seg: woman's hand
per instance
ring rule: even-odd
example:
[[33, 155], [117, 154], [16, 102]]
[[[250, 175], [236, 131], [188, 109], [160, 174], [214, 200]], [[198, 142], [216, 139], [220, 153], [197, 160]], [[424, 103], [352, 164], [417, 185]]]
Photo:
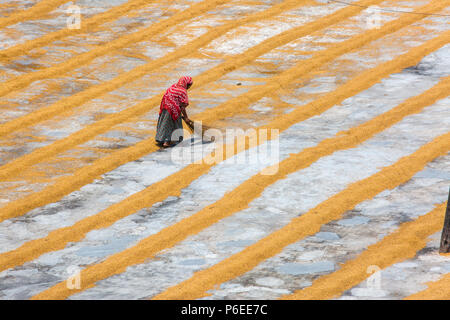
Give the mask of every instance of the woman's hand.
[[184, 106], [181, 106], [181, 112], [182, 118], [186, 121], [190, 121], [190, 119], [189, 119]]
[[182, 114], [182, 118], [185, 122], [189, 124], [193, 124], [193, 121], [188, 118], [187, 114]]

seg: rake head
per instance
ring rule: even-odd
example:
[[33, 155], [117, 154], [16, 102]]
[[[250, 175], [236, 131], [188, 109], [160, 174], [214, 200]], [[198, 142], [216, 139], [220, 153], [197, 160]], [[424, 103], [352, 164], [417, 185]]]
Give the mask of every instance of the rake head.
[[205, 133], [207, 130], [212, 129], [212, 128], [206, 125], [198, 123], [193, 121], [190, 123], [189, 123], [185, 121], [185, 123], [191, 132], [192, 133], [194, 133], [202, 137], [202, 140], [207, 141], [214, 141], [214, 137], [212, 137]]

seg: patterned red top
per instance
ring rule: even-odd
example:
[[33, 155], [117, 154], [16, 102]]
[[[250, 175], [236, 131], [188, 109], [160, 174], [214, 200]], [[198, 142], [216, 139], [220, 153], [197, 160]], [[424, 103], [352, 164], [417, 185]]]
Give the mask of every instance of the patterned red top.
[[181, 111], [180, 107], [189, 105], [187, 93], [187, 85], [193, 83], [192, 77], [186, 76], [182, 76], [177, 83], [168, 88], [163, 97], [161, 102], [159, 115], [164, 109], [168, 110], [174, 121], [176, 121], [180, 115]]

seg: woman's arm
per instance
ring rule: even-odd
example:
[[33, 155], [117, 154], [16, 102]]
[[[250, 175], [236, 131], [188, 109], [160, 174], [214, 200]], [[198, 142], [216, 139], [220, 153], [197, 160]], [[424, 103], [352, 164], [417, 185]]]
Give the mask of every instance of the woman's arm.
[[189, 118], [186, 112], [186, 107], [187, 106], [183, 105], [179, 108], [181, 109], [182, 117], [185, 121], [189, 123], [192, 122]]

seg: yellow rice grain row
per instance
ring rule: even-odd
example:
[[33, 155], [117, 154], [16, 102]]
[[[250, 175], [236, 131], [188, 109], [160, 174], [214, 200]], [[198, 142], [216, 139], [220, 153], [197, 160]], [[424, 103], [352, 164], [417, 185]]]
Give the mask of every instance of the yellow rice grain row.
[[[348, 135], [337, 134], [335, 138], [327, 139], [321, 142], [318, 146], [307, 149], [281, 162], [277, 175], [256, 175], [225, 195], [222, 199], [198, 212], [192, 216], [181, 221], [140, 242], [139, 247], [130, 251], [133, 257], [138, 257], [145, 251], [143, 259], [149, 258], [161, 250], [172, 246], [189, 236], [198, 232], [222, 219], [246, 208], [249, 203], [263, 192], [265, 188], [291, 173], [311, 165], [321, 157], [328, 155], [338, 150], [353, 147], [397, 122], [407, 115], [418, 112], [428, 105], [445, 95], [441, 92], [448, 92], [450, 77], [416, 98], [412, 98], [391, 110], [349, 131]], [[28, 242], [18, 249], [0, 255], [0, 271], [19, 265], [36, 258], [46, 252], [63, 249], [68, 242], [78, 241], [84, 237], [86, 233], [95, 229], [105, 228], [118, 220], [143, 208], [163, 200], [170, 195], [179, 195], [182, 189], [210, 169], [211, 165], [203, 164], [194, 164], [111, 207], [98, 214], [82, 220], [73, 226], [56, 230], [44, 238]], [[140, 263], [133, 259], [126, 259], [127, 263]], [[116, 271], [121, 270], [120, 265], [116, 265]], [[83, 277], [83, 283], [89, 283], [87, 279]]]
[[[207, 296], [206, 292], [223, 283], [239, 276], [251, 270], [260, 263], [280, 253], [286, 246], [319, 232], [322, 225], [341, 218], [345, 212], [351, 210], [358, 204], [375, 196], [386, 189], [392, 189], [409, 180], [415, 174], [424, 168], [427, 163], [440, 156], [447, 154], [450, 149], [450, 132], [438, 137], [420, 148], [412, 154], [402, 158], [393, 165], [385, 167], [380, 171], [373, 175], [350, 185], [344, 190], [326, 200], [304, 214], [294, 219], [287, 225], [234, 255], [207, 269], [196, 272], [191, 278], [170, 288], [154, 297], [154, 299], [195, 299]], [[65, 298], [71, 294], [63, 282], [35, 296], [35, 299]], [[103, 271], [100, 266], [118, 262], [120, 255], [113, 255], [102, 263], [87, 268], [85, 275], [89, 275], [93, 270], [100, 276]], [[122, 252], [124, 256], [126, 251]]]
[[404, 299], [407, 300], [450, 300], [450, 273], [446, 273], [440, 280], [434, 282], [428, 283], [428, 288], [422, 291], [415, 294], [409, 296]]
[[[176, 50], [161, 58], [152, 61], [129, 71], [109, 81], [96, 85], [56, 102], [48, 107], [41, 108], [38, 110], [4, 124], [0, 125], [0, 137], [9, 134], [17, 130], [26, 128], [27, 126], [34, 125], [76, 107], [101, 95], [114, 90], [134, 80], [147, 74], [151, 71], [168, 63], [189, 55], [193, 52], [234, 28], [243, 24], [260, 20], [280, 13], [284, 11], [306, 3], [310, 0], [301, 1], [297, 0], [287, 0], [281, 3], [261, 12], [258, 12], [244, 18], [232, 21], [222, 26], [217, 27]], [[258, 51], [256, 54], [260, 55], [271, 49], [273, 45], [269, 47], [265, 46], [262, 51]], [[246, 55], [246, 61], [250, 61], [255, 57], [255, 53]], [[21, 82], [20, 78], [13, 80]], [[241, 61], [236, 63], [242, 65]], [[228, 63], [230, 65], [231, 58]]]
[[[122, 202], [108, 208], [98, 214], [85, 219], [70, 227], [59, 229], [52, 232], [46, 237], [28, 242], [16, 250], [0, 254], [0, 271], [5, 270], [32, 260], [47, 252], [62, 249], [70, 242], [80, 241], [89, 231], [106, 227], [125, 217], [166, 198], [171, 195], [179, 195], [182, 190], [201, 175], [207, 172], [211, 166], [197, 165], [197, 168], [191, 166], [169, 177], [130, 197]], [[353, 147], [371, 137], [375, 134], [384, 130], [408, 115], [420, 112], [425, 107], [446, 96], [450, 88], [450, 76], [427, 91], [416, 97], [411, 98], [394, 108], [372, 119], [333, 138], [325, 140], [315, 147], [307, 149], [290, 160], [285, 160], [282, 164], [293, 163], [288, 167], [295, 171], [308, 166], [319, 158], [345, 148]], [[248, 203], [262, 192], [270, 184], [274, 182], [270, 180], [255, 182], [251, 179], [223, 198], [227, 208], [229, 199], [237, 197], [240, 211]], [[273, 120], [279, 125], [280, 130], [284, 130], [293, 124], [298, 116], [292, 113], [285, 118]], [[36, 196], [36, 200], [56, 191], [49, 188]], [[95, 178], [80, 171], [75, 177]], [[215, 205], [219, 211], [224, 207]], [[124, 154], [127, 154], [126, 150], [121, 150]], [[270, 123], [267, 127], [274, 128]], [[183, 175], [183, 182], [179, 179]], [[64, 179], [68, 181], [72, 176]], [[256, 184], [257, 188], [250, 188]], [[227, 211], [229, 215], [234, 212]], [[248, 194], [249, 190], [254, 193]], [[213, 212], [205, 209], [209, 213]]]
[[[438, 49], [447, 43], [450, 32], [447, 32], [435, 38], [386, 63], [368, 70], [332, 92], [273, 121], [266, 128], [276, 128], [283, 130], [298, 122], [320, 113], [351, 96], [370, 87], [391, 73], [399, 72], [406, 67], [417, 64], [424, 56]], [[19, 216], [33, 209], [53, 202], [91, 182], [103, 174], [121, 165], [139, 158], [158, 149], [154, 145], [153, 137], [143, 141], [131, 147], [116, 151], [104, 158], [97, 160], [92, 164], [78, 170], [71, 176], [58, 178], [54, 184], [39, 192], [34, 193], [21, 199], [9, 203], [0, 209], [0, 221]]]
[[[296, 78], [319, 67], [337, 57], [355, 49], [369, 42], [380, 38], [418, 20], [422, 19], [423, 15], [403, 14], [400, 18], [389, 23], [379, 29], [372, 30], [362, 35], [356, 36], [334, 47], [319, 53], [311, 59], [306, 60], [274, 77], [267, 83], [237, 97], [215, 108], [196, 115], [196, 119], [210, 121], [234, 115], [245, 107], [265, 96], [275, 93], [280, 87], [289, 85]], [[135, 116], [142, 114], [148, 110], [148, 106], [159, 103], [161, 97], [157, 96], [146, 100], [130, 108], [116, 114], [111, 115], [76, 132], [67, 137], [32, 152], [0, 167], [0, 179], [7, 179], [25, 168], [89, 140], [93, 137], [108, 130], [113, 126]], [[425, 6], [418, 8], [417, 12], [434, 12], [440, 10], [449, 4], [449, 0], [436, 0]], [[203, 74], [195, 78], [197, 83], [202, 84], [212, 76]], [[232, 70], [220, 70], [221, 74]], [[217, 70], [213, 73], [220, 72]]]
[[[231, 0], [205, 0], [193, 5], [188, 9], [179, 12], [170, 17], [135, 32], [124, 36], [107, 43], [108, 44], [101, 45], [90, 51], [73, 57], [57, 65], [23, 75], [3, 83], [0, 89], [0, 96], [4, 95], [24, 87], [35, 81], [58, 76], [83, 65], [98, 57], [112, 52], [120, 48], [145, 40], [151, 35], [160, 33], [168, 28], [206, 12], [219, 5], [227, 2]], [[37, 46], [44, 46], [59, 38], [54, 38], [52, 33], [38, 39], [32, 40], [24, 44], [0, 51], [0, 59], [11, 59], [20, 55]], [[145, 5], [146, 1], [142, 0], [133, 0], [133, 3], [127, 3], [125, 8], [114, 8], [109, 11], [98, 15], [106, 15], [109, 21], [125, 13], [133, 8], [132, 4], [136, 1], [142, 5]], [[80, 30], [88, 30], [94, 26], [104, 23], [104, 19], [95, 15], [92, 19], [91, 24], [85, 22], [86, 27]], [[73, 34], [73, 29], [64, 29], [56, 32], [64, 36]]]
[[426, 246], [428, 237], [441, 229], [443, 224], [445, 213], [446, 203], [442, 203], [433, 210], [413, 221], [404, 223], [393, 233], [385, 237], [380, 241], [370, 246], [362, 253], [355, 258], [340, 265], [339, 270], [328, 275], [322, 276], [317, 279], [308, 287], [292, 294], [281, 297], [281, 299], [304, 300], [322, 300], [336, 298], [341, 295], [345, 291], [350, 289], [363, 281], [371, 275], [367, 273], [368, 266], [375, 265], [382, 269], [384, 269], [392, 265], [414, 257], [418, 251], [422, 249]]
[[[344, 54], [352, 51], [370, 42], [381, 38], [387, 34], [395, 32], [406, 26], [424, 18], [424, 15], [408, 14], [403, 14], [400, 18], [385, 24], [382, 28], [369, 30], [364, 33], [342, 42], [327, 50], [321, 51], [309, 59], [299, 62], [288, 70], [270, 79], [266, 85], [256, 87], [244, 94], [229, 100], [217, 107], [216, 114], [206, 113], [196, 115], [196, 119], [208, 122], [233, 116], [237, 112], [245, 108], [251, 103], [257, 101], [272, 92], [276, 92], [284, 87], [289, 86], [293, 81], [318, 68]], [[426, 5], [416, 9], [414, 12], [424, 12], [431, 13], [441, 10], [450, 4], [450, 1], [433, 1]]]
[[[427, 144], [411, 155], [403, 158], [393, 165], [385, 168], [373, 176], [350, 185], [347, 189], [337, 194], [302, 216], [293, 220], [290, 224], [237, 254], [208, 269], [196, 273], [193, 277], [157, 296], [158, 299], [194, 299], [204, 296], [204, 292], [223, 282], [227, 281], [248, 271], [262, 261], [278, 253], [287, 245], [319, 231], [321, 225], [335, 219], [339, 219], [347, 210], [351, 210], [358, 203], [371, 198], [383, 190], [395, 187], [409, 180], [412, 175], [423, 168], [430, 161], [448, 151], [450, 146], [450, 133], [439, 137], [432, 142]], [[195, 223], [178, 223], [142, 241], [137, 245], [122, 252], [111, 256], [101, 263], [88, 267], [82, 271], [83, 287], [78, 290], [69, 290], [63, 282], [35, 296], [34, 299], [61, 299], [91, 287], [97, 281], [125, 271], [126, 267], [143, 262], [159, 251], [183, 239], [187, 229], [193, 234], [197, 233], [203, 224], [205, 219], [201, 219]], [[234, 201], [227, 204], [234, 207]], [[213, 210], [210, 205], [206, 210]], [[155, 237], [159, 237], [159, 241], [155, 241]], [[195, 220], [191, 217], [185, 220]]]

